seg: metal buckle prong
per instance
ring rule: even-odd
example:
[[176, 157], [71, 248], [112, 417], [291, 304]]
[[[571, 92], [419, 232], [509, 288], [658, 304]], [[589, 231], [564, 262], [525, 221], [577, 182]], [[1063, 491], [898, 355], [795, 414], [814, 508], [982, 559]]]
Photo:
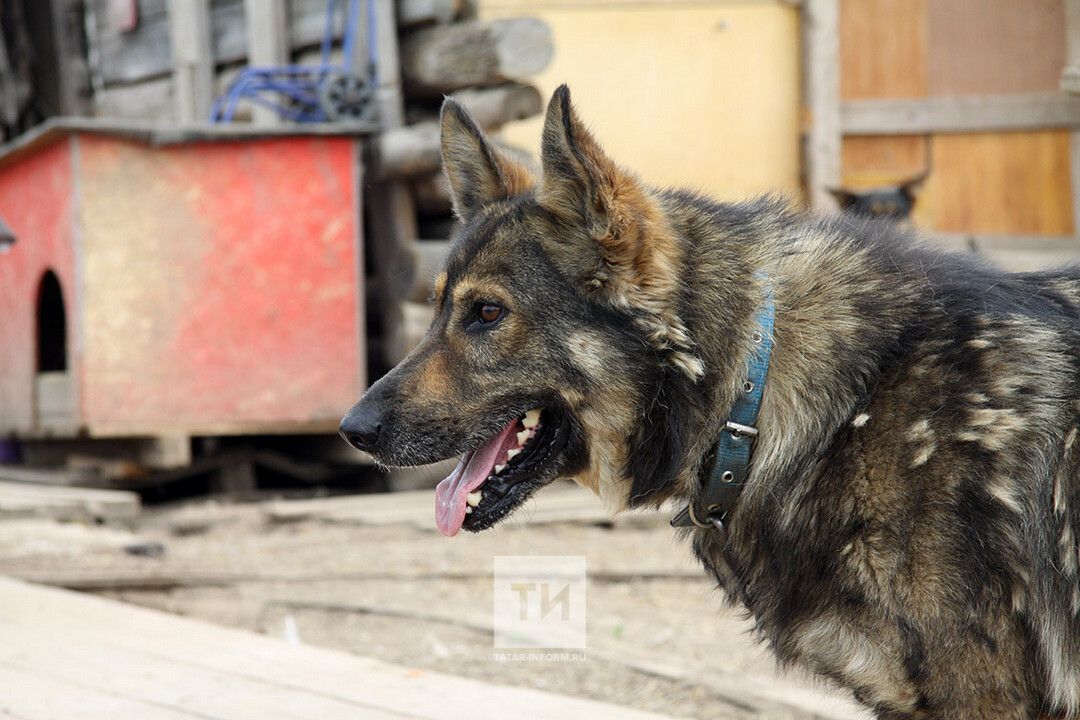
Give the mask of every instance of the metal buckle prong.
[[730, 432], [736, 436], [745, 436], [754, 437], [758, 435], [758, 430], [754, 427], [730, 421], [727, 421], [725, 425], [725, 430]]

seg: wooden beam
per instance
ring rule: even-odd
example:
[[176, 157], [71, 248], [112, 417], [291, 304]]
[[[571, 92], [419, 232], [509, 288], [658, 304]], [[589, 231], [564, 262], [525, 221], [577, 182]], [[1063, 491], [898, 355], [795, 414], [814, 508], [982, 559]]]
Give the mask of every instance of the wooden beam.
[[57, 73], [58, 87], [58, 111], [65, 115], [83, 115], [87, 113], [88, 107], [86, 92], [90, 86], [88, 65], [82, 39], [84, 31], [84, 14], [83, 3], [76, 0], [52, 0], [52, 16], [55, 44], [55, 61], [63, 69]]
[[65, 521], [130, 520], [139, 514], [141, 506], [139, 496], [132, 492], [57, 486], [53, 485], [45, 486], [14, 482], [0, 482], [0, 519], [19, 518], [49, 518]]
[[[417, 220], [414, 203], [407, 184], [400, 182], [369, 184], [366, 190], [365, 206], [373, 211], [368, 213], [369, 242], [376, 278], [383, 332], [382, 340], [383, 358], [388, 365], [396, 365], [411, 348], [404, 328], [402, 303], [411, 291], [412, 259], [411, 248], [417, 237]], [[375, 8], [378, 78], [376, 93], [380, 126], [387, 132], [405, 125], [404, 92], [400, 70], [395, 0], [374, 0]]]
[[113, 720], [189, 720], [196, 717], [220, 720], [242, 720], [246, 718], [312, 720], [492, 720], [510, 717], [546, 719], [619, 717], [625, 720], [662, 720], [661, 715], [527, 688], [505, 686], [401, 666], [308, 644], [291, 644], [278, 639], [75, 592], [40, 587], [0, 577], [0, 607], [4, 607], [3, 628], [5, 642], [0, 647], [0, 686], [14, 689], [4, 693], [2, 716], [33, 720], [57, 718], [109, 718]]
[[[1080, 0], [1065, 0], [1066, 67], [1063, 72], [1061, 84], [1064, 90], [1080, 95]], [[1073, 232], [1080, 235], [1080, 130], [1074, 129], [1070, 134], [1070, 170], [1073, 223]]]
[[445, 215], [451, 213], [451, 203], [449, 195], [449, 185], [443, 173], [435, 172], [413, 179], [412, 187], [415, 203], [420, 214], [435, 215]]
[[[440, 171], [441, 165], [440, 127], [437, 121], [431, 120], [397, 128], [374, 137], [372, 152], [369, 159], [371, 176], [380, 180], [399, 178], [411, 178]], [[516, 155], [517, 151], [494, 139], [493, 144]]]
[[[287, 5], [277, 0], [244, 0], [248, 61], [250, 66], [277, 66], [288, 62], [290, 48]], [[256, 105], [252, 108], [252, 118], [254, 125], [267, 126], [280, 123], [280, 116], [269, 108]]]
[[397, 13], [399, 28], [409, 28], [421, 25], [453, 22], [461, 13], [465, 4], [460, 0], [397, 0]]
[[207, 121], [214, 98], [214, 58], [211, 29], [209, 0], [169, 0], [168, 6], [170, 37], [172, 48], [173, 77], [177, 120], [181, 122]]
[[539, 18], [520, 17], [483, 21], [466, 21], [422, 29], [406, 35], [401, 48], [401, 63], [404, 79], [411, 94], [436, 97], [465, 87], [494, 85], [513, 80], [528, 80], [545, 69], [553, 56], [553, 42], [550, 27]]
[[[374, 139], [371, 161], [371, 175], [381, 179], [422, 175], [438, 171], [441, 165], [440, 127], [437, 120], [433, 119], [387, 130]], [[543, 103], [538, 91], [532, 86], [511, 83], [497, 87], [462, 90], [451, 95], [467, 109], [482, 129], [491, 130], [510, 122], [534, 116], [541, 112]]]
[[944, 97], [848, 101], [841, 105], [841, 127], [844, 135], [912, 135], [936, 133], [998, 132], [1080, 127], [1080, 98], [1054, 93], [1033, 93], [1029, 94]]
[[808, 203], [816, 211], [827, 211], [836, 209], [836, 202], [829, 190], [838, 186], [841, 178], [840, 63], [839, 34], [839, 0], [807, 0], [803, 7], [803, 28], [805, 48], [805, 95], [811, 121], [806, 140], [805, 156]]

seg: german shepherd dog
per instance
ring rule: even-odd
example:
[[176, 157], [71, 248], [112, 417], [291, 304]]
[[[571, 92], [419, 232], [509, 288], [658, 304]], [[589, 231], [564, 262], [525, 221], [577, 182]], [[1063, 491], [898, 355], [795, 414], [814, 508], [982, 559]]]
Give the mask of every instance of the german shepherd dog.
[[710, 455], [745, 378], [759, 311], [768, 292], [774, 305], [773, 351], [758, 417], [758, 435], [745, 487], [723, 526], [687, 529], [695, 553], [732, 601], [743, 605], [781, 662], [799, 664], [848, 688], [881, 718], [992, 718], [1075, 717], [1080, 707], [1080, 308], [1080, 270], [1012, 274], [920, 245], [904, 228], [877, 219], [804, 215], [773, 199], [725, 205], [686, 191], [654, 189], [609, 159], [576, 114], [565, 86], [556, 91], [546, 111], [539, 177], [500, 150], [452, 99], [442, 109], [442, 153], [460, 229], [434, 292], [434, 320], [426, 336], [399, 366], [375, 383], [341, 423], [345, 439], [387, 465], [427, 464], [461, 454], [459, 466], [436, 490], [436, 520], [444, 535], [490, 528], [554, 478], [571, 476], [616, 510], [700, 496]]

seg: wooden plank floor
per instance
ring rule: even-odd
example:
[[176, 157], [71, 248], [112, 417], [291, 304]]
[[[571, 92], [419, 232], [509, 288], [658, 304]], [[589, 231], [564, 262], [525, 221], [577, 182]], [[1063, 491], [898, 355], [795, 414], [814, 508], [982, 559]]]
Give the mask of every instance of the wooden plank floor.
[[84, 521], [101, 520], [128, 520], [139, 514], [141, 505], [139, 497], [135, 492], [43, 485], [4, 481], [0, 478], [0, 519], [34, 517]]
[[559, 720], [582, 718], [624, 718], [628, 720], [662, 720], [661, 716], [591, 701], [396, 666], [384, 662], [310, 646], [295, 646], [275, 639], [100, 598], [0, 577], [0, 717], [24, 720], [57, 720], [77, 717], [83, 720], [396, 720], [477, 720], [512, 717]]
[[[435, 498], [433, 489], [402, 492], [342, 496], [297, 500], [283, 500], [269, 503], [266, 510], [267, 518], [278, 523], [312, 519], [333, 523], [371, 525], [409, 524], [424, 530], [435, 530], [434, 512]], [[533, 496], [514, 517], [519, 522], [532, 525], [566, 522], [594, 523], [613, 522], [648, 522], [666, 524], [668, 515], [651, 510], [632, 510], [613, 516], [593, 493], [573, 483], [561, 482], [555, 486], [547, 488]]]

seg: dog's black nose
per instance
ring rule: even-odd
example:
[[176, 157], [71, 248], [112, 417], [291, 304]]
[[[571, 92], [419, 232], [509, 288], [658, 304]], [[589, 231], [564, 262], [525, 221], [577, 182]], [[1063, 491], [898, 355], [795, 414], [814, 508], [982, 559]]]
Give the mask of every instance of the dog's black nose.
[[373, 452], [377, 446], [382, 426], [381, 412], [371, 403], [361, 402], [351, 410], [342, 421], [339, 427], [339, 434], [352, 446], [362, 451]]

